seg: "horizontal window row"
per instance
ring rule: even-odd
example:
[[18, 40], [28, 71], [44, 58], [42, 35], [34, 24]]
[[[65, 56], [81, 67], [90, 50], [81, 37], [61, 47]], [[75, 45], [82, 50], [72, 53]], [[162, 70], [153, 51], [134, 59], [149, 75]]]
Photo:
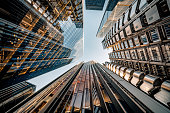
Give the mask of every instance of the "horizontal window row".
[[108, 47], [112, 45], [114, 49], [115, 50], [119, 50], [123, 49], [137, 46], [144, 45], [151, 43], [160, 42], [160, 41], [169, 40], [170, 38], [170, 24], [169, 23], [162, 25], [145, 30], [147, 31], [140, 32], [128, 38], [122, 38], [120, 42], [114, 43], [117, 41], [114, 41], [121, 38], [113, 37], [108, 40], [104, 42], [102, 42], [104, 48]]
[[[131, 6], [123, 15], [113, 26], [110, 30], [106, 35], [102, 43], [106, 43], [108, 44], [103, 44], [104, 48], [109, 47], [108, 40], [110, 40], [110, 43], [115, 43], [115, 42], [127, 37], [128, 36], [146, 27], [150, 24], [154, 23], [159, 20], [170, 15], [170, 9], [169, 0], [158, 0], [152, 1], [148, 2], [148, 0], [136, 0]], [[152, 31], [151, 32], [153, 36], [153, 41], [158, 39], [154, 39], [154, 38], [158, 38], [156, 36], [156, 32], [158, 32], [160, 28], [157, 29]], [[147, 8], [145, 7], [149, 8], [144, 12], [139, 13], [141, 10], [142, 12], [144, 7]], [[170, 25], [165, 25], [163, 29], [167, 29], [167, 26], [170, 27], [168, 26]], [[168, 35], [169, 37], [169, 34], [165, 34]], [[134, 16], [138, 15], [137, 16], [137, 17]], [[168, 33], [168, 32], [169, 31], [165, 32]], [[148, 4], [150, 3], [152, 4]], [[167, 38], [169, 38], [168, 36]]]
[[158, 65], [149, 63], [137, 62], [127, 61], [115, 60], [110, 61], [113, 63], [111, 64], [116, 64], [120, 65], [124, 67], [132, 68], [133, 69], [136, 71], [141, 71], [147, 74], [150, 74], [156, 76], [164, 77], [169, 78], [170, 76], [170, 66], [166, 66]]
[[[117, 64], [113, 63], [113, 64], [110, 63], [109, 65], [107, 62], [106, 67], [108, 68], [114, 73], [128, 82], [135, 86], [139, 89], [143, 91], [148, 95], [159, 101], [163, 104], [167, 106], [168, 107], [170, 107], [169, 103], [170, 93], [170, 80], [168, 80], [166, 76], [162, 75], [156, 76], [152, 74], [150, 74], [140, 71], [136, 71], [132, 68], [131, 68]], [[160, 71], [160, 69], [158, 69], [162, 67], [157, 67], [157, 71]], [[154, 65], [150, 66], [148, 66], [152, 68], [153, 66]]]
[[117, 51], [110, 53], [109, 54], [109, 58], [112, 59], [126, 59], [133, 60], [148, 61], [152, 61], [156, 62], [154, 61], [161, 62], [170, 62], [170, 45], [168, 42], [167, 44], [159, 46], [160, 45], [154, 45], [147, 47], [143, 47], [134, 49], [126, 50]]

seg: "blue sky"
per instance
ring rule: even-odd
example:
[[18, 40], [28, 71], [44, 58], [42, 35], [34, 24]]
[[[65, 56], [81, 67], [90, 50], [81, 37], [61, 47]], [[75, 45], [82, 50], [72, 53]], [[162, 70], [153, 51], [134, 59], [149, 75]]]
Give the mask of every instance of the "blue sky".
[[[97, 38], [96, 35], [97, 31], [101, 21], [104, 11], [86, 10], [85, 9], [83, 13], [84, 17], [84, 23], [83, 21], [84, 27], [83, 25], [84, 29], [84, 46], [81, 39], [77, 45], [78, 47], [83, 48], [78, 50], [84, 50], [84, 53], [82, 57], [77, 60], [76, 60], [73, 62], [72, 63], [60, 68], [49, 72], [37, 77], [27, 81], [30, 82], [36, 85], [36, 90], [38, 90], [43, 87], [50, 82], [61, 75], [62, 74], [68, 70], [72, 67], [80, 62], [84, 61], [85, 62], [93, 60], [100, 63], [104, 63], [105, 61], [109, 61], [108, 53], [112, 51], [110, 50], [103, 50], [103, 48], [101, 42], [104, 39], [102, 38]], [[104, 7], [106, 7], [105, 5]], [[107, 0], [106, 1], [107, 3]], [[105, 4], [106, 6], [106, 3]]]

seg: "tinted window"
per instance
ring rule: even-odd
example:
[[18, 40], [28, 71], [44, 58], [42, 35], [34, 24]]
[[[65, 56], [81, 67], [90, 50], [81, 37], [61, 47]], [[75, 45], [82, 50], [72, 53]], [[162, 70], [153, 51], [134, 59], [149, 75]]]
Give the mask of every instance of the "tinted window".
[[125, 47], [128, 48], [128, 46], [127, 41], [124, 41]]
[[140, 56], [141, 61], [142, 60], [145, 60], [144, 52], [141, 50], [140, 53], [141, 58]]
[[121, 45], [122, 49], [124, 49], [124, 45], [122, 41]]
[[140, 45], [138, 37], [134, 37], [134, 42], [136, 46], [139, 46]]
[[120, 44], [119, 43], [118, 46], [120, 50], [121, 48]]
[[157, 31], [154, 29], [150, 31], [153, 43], [155, 41], [159, 41], [159, 37]]
[[141, 40], [143, 44], [147, 44], [148, 43], [146, 35], [142, 35], [141, 38]]
[[170, 40], [170, 24], [166, 24], [165, 26], [164, 24], [165, 32], [168, 40], [169, 38]]
[[133, 43], [131, 38], [129, 41], [129, 46], [132, 47], [133, 47]]

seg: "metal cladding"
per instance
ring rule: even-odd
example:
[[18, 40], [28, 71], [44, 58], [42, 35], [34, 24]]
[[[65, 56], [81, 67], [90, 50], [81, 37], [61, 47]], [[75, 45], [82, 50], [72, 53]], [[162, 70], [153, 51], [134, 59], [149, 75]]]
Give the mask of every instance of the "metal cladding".
[[[49, 1], [43, 0], [6, 0], [1, 2], [0, 7], [0, 84], [1, 87], [7, 87], [3, 85], [9, 85], [17, 83], [32, 78], [70, 63], [73, 59], [71, 55], [72, 52], [76, 52], [73, 49], [75, 44], [79, 39], [83, 37], [83, 29], [82, 31], [83, 23], [82, 4], [81, 0], [58, 0], [54, 1], [47, 0]], [[74, 38], [74, 41], [68, 42], [72, 38]], [[70, 29], [69, 33], [67, 29]], [[70, 32], [74, 30], [76, 32]], [[68, 47], [64, 45], [70, 45]]]
[[[149, 112], [160, 113], [169, 113], [169, 109], [161, 104], [132, 85], [122, 78], [118, 76], [105, 67], [98, 63], [93, 61], [85, 63], [81, 63], [75, 66], [66, 72], [58, 78], [39, 91], [36, 95], [33, 96], [28, 100], [22, 102], [24, 103], [20, 103], [20, 106], [15, 106], [7, 112], [12, 112], [16, 113], [21, 112], [38, 113], [42, 112], [53, 113], [51, 112], [60, 113], [128, 113], [126, 112], [133, 113], [137, 113], [135, 112], [142, 113]], [[161, 93], [157, 96], [159, 99], [159, 95], [164, 94], [168, 95], [169, 94], [168, 90], [169, 86], [168, 87], [169, 81], [164, 82], [161, 87], [163, 89], [163, 93]], [[131, 69], [126, 71], [129, 75], [132, 69]], [[169, 102], [168, 97], [164, 103]], [[152, 78], [149, 79], [152, 81]]]
[[102, 10], [104, 6], [105, 0], [85, 0], [86, 10]]
[[113, 51], [109, 54], [110, 63], [114, 65], [119, 65], [130, 68], [134, 69], [136, 71], [140, 71], [150, 75], [157, 76], [163, 79], [163, 80], [170, 79], [170, 23], [170, 11], [169, 0], [136, 0], [130, 5], [128, 9], [120, 14], [118, 15], [122, 15], [116, 20], [118, 21], [112, 20], [114, 23], [113, 25], [109, 31], [105, 36], [103, 41], [102, 42], [103, 48], [112, 48]]
[[[121, 77], [128, 82], [144, 92], [151, 97], [159, 101], [166, 106], [170, 107], [170, 97], [169, 99], [170, 91], [169, 81], [170, 77], [170, 0], [135, 0], [127, 9], [122, 12], [116, 12], [117, 8], [116, 7], [111, 11], [116, 15], [121, 15], [110, 19], [108, 18], [105, 24], [109, 26], [104, 25], [104, 27], [99, 30], [97, 34], [102, 37], [105, 34], [102, 44], [104, 49], [109, 48], [113, 49], [109, 56], [110, 62], [105, 62], [105, 66], [117, 75]], [[107, 22], [114, 23], [109, 25]], [[147, 99], [144, 96], [143, 99]], [[131, 89], [131, 94], [133, 91]], [[116, 5], [120, 5], [119, 3]]]

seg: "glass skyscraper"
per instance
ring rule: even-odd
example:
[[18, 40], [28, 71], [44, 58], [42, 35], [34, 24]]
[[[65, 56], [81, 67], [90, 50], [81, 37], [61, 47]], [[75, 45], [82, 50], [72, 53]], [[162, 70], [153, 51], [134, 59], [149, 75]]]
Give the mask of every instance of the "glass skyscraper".
[[[169, 109], [167, 108], [168, 104], [163, 105], [149, 96], [144, 93], [122, 78], [118, 76], [104, 66], [100, 64], [93, 61], [88, 62], [84, 63], [83, 62], [76, 65], [56, 79], [50, 83], [33, 96], [17, 105], [7, 112], [14, 112], [16, 113], [21, 112], [42, 113], [40, 112], [47, 113], [54, 113], [52, 112], [59, 113], [137, 113], [146, 113], [144, 112], [153, 113], [151, 112], [158, 113], [168, 113]], [[168, 102], [167, 99], [170, 95], [168, 95], [168, 91], [165, 87], [166, 87], [170, 84], [166, 82], [164, 85], [165, 86], [161, 91], [160, 95], [162, 94], [166, 95], [160, 101], [164, 103]]]
[[65, 0], [50, 1], [42, 0], [5, 0], [1, 1], [0, 8], [1, 6], [0, 13], [0, 50], [1, 48], [0, 55], [0, 78], [1, 84], [8, 83], [4, 85], [13, 84], [32, 78], [65, 65], [71, 62], [76, 56], [74, 53], [81, 47], [76, 47], [76, 43], [83, 38], [83, 21], [82, 4], [81, 0], [73, 0], [75, 1]]

